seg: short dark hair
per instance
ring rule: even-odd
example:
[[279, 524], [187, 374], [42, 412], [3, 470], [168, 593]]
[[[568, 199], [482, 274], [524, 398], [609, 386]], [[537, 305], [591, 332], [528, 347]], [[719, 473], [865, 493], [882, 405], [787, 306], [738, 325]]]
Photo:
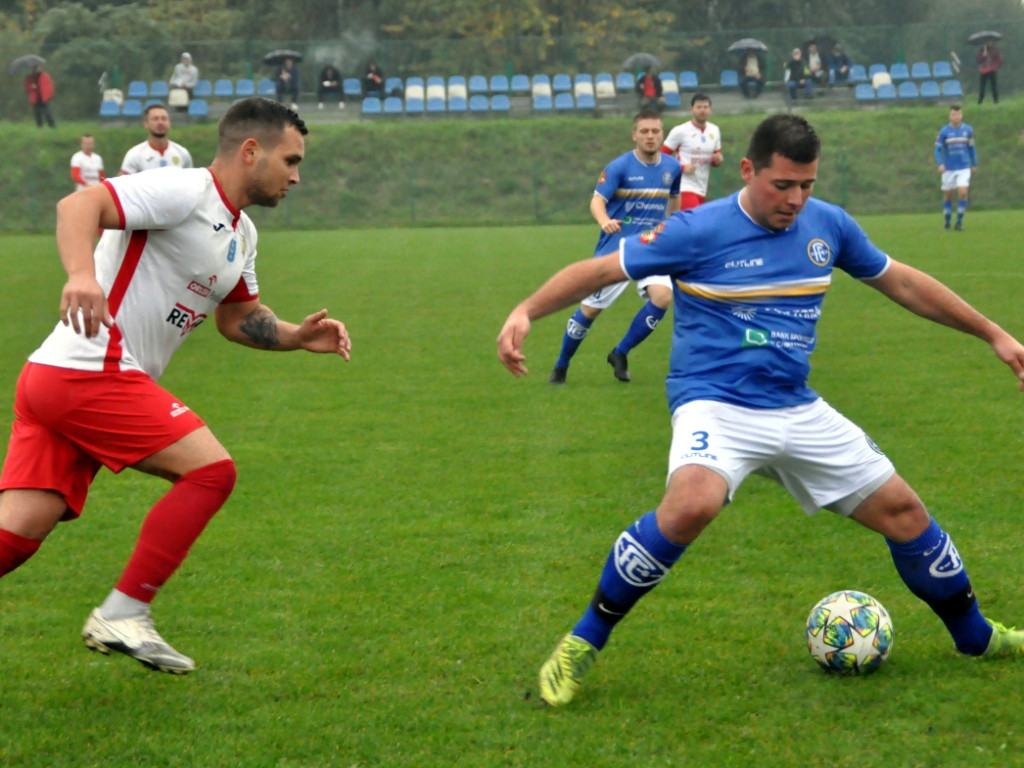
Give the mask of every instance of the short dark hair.
[[779, 154], [795, 163], [808, 164], [815, 161], [820, 156], [820, 140], [813, 128], [803, 117], [793, 114], [776, 114], [762, 121], [753, 133], [746, 155], [753, 165], [755, 172], [770, 166], [774, 155]]
[[654, 119], [661, 121], [664, 120], [663, 115], [657, 110], [649, 108], [644, 108], [633, 117], [633, 126], [635, 127], [639, 121], [643, 120]]
[[709, 95], [702, 92], [697, 92], [691, 99], [691, 107], [695, 105], [696, 102], [701, 101], [707, 101], [710, 107], [711, 103], [711, 99]]
[[168, 111], [166, 106], [162, 103], [158, 102], [153, 103], [148, 105], [144, 110], [144, 117], [148, 117], [150, 112], [154, 109], [161, 109], [165, 111]]
[[288, 126], [294, 127], [302, 136], [309, 134], [304, 122], [295, 111], [276, 101], [258, 96], [239, 100], [230, 107], [221, 118], [218, 124], [218, 152], [234, 150], [249, 138], [255, 138], [266, 146], [275, 146]]

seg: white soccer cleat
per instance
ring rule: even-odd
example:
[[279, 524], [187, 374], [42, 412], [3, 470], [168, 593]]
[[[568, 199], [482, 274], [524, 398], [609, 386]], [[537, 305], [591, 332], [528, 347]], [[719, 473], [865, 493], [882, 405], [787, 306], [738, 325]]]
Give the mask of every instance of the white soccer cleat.
[[165, 641], [155, 629], [151, 616], [143, 615], [117, 620], [106, 620], [96, 607], [92, 612], [82, 630], [83, 641], [90, 649], [107, 655], [112, 651], [122, 653], [137, 660], [148, 668], [171, 674], [183, 675], [196, 670], [196, 664], [192, 659], [178, 652]]

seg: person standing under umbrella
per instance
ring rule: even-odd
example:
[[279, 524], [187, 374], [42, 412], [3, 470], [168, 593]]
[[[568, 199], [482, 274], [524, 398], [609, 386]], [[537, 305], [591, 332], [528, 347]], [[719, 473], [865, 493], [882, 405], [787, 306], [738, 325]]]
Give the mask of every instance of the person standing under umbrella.
[[1001, 54], [994, 41], [990, 39], [984, 41], [978, 52], [976, 59], [979, 68], [980, 78], [978, 104], [983, 103], [987, 85], [991, 84], [992, 97], [994, 104], [999, 102], [997, 86], [997, 71], [1001, 65]]
[[37, 64], [32, 67], [24, 82], [24, 88], [28, 95], [29, 102], [33, 105], [34, 116], [38, 127], [42, 127], [44, 119], [51, 128], [55, 128], [55, 122], [49, 108], [49, 101], [54, 97], [54, 84], [48, 73], [42, 71], [41, 66]]
[[294, 65], [293, 58], [285, 58], [276, 73], [274, 79], [278, 101], [284, 102], [287, 97], [290, 102], [290, 108], [294, 111], [298, 111], [298, 102], [300, 91], [300, 75], [298, 70]]

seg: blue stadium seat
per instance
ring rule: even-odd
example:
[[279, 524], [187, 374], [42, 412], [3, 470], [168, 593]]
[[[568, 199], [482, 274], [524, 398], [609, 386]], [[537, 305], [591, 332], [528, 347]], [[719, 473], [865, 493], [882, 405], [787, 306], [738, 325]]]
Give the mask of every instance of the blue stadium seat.
[[963, 95], [962, 87], [960, 81], [956, 79], [947, 79], [942, 82], [941, 87], [941, 92], [943, 97], [962, 97]]
[[143, 99], [147, 97], [148, 93], [148, 84], [144, 81], [138, 80], [134, 80], [129, 83], [126, 97], [130, 99]]
[[203, 119], [207, 117], [209, 113], [208, 103], [205, 99], [197, 98], [193, 98], [189, 104], [187, 112], [190, 117], [197, 119]]
[[722, 70], [720, 77], [720, 87], [727, 88], [738, 87], [739, 83], [737, 71], [732, 69]]
[[463, 113], [467, 111], [467, 99], [461, 96], [454, 96], [449, 98], [448, 105], [448, 109], [449, 113]]
[[949, 79], [953, 77], [953, 72], [950, 62], [946, 61], [937, 61], [933, 63], [932, 70], [932, 75], [936, 80]]
[[867, 74], [869, 79], [873, 78], [876, 73], [883, 72], [888, 72], [888, 71], [885, 65], [880, 63], [876, 63], [869, 66]]
[[568, 92], [572, 90], [572, 81], [568, 74], [560, 73], [554, 75], [551, 82], [553, 92], [557, 93], [564, 92]]
[[537, 95], [533, 97], [533, 109], [540, 111], [550, 111], [552, 108], [552, 100], [551, 96], [545, 95]]
[[576, 108], [582, 110], [589, 109], [596, 109], [596, 103], [595, 98], [592, 94], [586, 93], [582, 93], [576, 97]]
[[466, 78], [461, 75], [453, 75], [448, 78], [447, 85], [449, 90], [454, 86], [460, 86], [465, 89], [467, 86]]
[[574, 86], [580, 83], [588, 83], [593, 84], [594, 80], [589, 73], [577, 73], [573, 78], [573, 84]]
[[674, 109], [681, 107], [681, 97], [677, 89], [674, 91], [666, 91], [662, 94], [665, 100], [665, 107]]
[[357, 78], [352, 77], [348, 78], [344, 78], [342, 83], [343, 93], [346, 98], [356, 99], [362, 96], [362, 86], [361, 81]]
[[106, 100], [101, 102], [99, 113], [100, 118], [108, 118], [119, 117], [121, 105], [116, 101]]
[[469, 95], [488, 93], [488, 82], [486, 76], [482, 75], [473, 75], [469, 77], [468, 88]]
[[615, 81], [616, 89], [620, 91], [632, 91], [635, 87], [635, 77], [633, 73], [629, 72], [619, 72], [616, 76]]
[[699, 88], [697, 75], [695, 71], [686, 70], [681, 72], [680, 71], [678, 84], [680, 89], [695, 89]]
[[876, 98], [881, 101], [884, 100], [895, 100], [896, 96], [896, 87], [891, 83], [886, 83], [879, 86], [876, 93]]
[[901, 99], [915, 99], [919, 98], [919, 92], [917, 84], [910, 80], [904, 80], [897, 85], [897, 96]]
[[382, 103], [380, 98], [375, 96], [368, 96], [363, 99], [361, 111], [365, 115], [379, 115], [382, 111]]
[[241, 98], [250, 97], [255, 95], [255, 84], [253, 80], [249, 78], [241, 78], [236, 81], [235, 88], [235, 96]]
[[384, 98], [383, 103], [383, 110], [384, 114], [394, 115], [403, 114], [403, 102], [401, 97], [395, 96], [389, 96]]
[[426, 111], [433, 114], [440, 113], [444, 113], [446, 110], [446, 103], [444, 99], [434, 97], [432, 98], [428, 98], [426, 102]]
[[890, 77], [894, 83], [897, 83], [909, 79], [910, 73], [908, 65], [902, 62], [898, 62], [892, 64], [889, 70]]
[[575, 103], [572, 94], [569, 92], [560, 92], [555, 94], [554, 103], [555, 110], [570, 110], [575, 108]]
[[[256, 85], [256, 94], [265, 98], [276, 98], [276, 87], [274, 81], [268, 78], [261, 78]], [[357, 88], [360, 82], [356, 80]], [[357, 95], [362, 95], [357, 90]]]
[[530, 91], [530, 82], [528, 76], [524, 74], [516, 74], [511, 78], [510, 87], [513, 94], [528, 94]]
[[212, 83], [206, 79], [202, 79], [197, 82], [192, 94], [193, 98], [210, 98], [213, 94]]
[[873, 86], [869, 83], [860, 83], [855, 86], [854, 96], [856, 101], [875, 101], [875, 92]]
[[934, 80], [924, 80], [920, 86], [920, 94], [921, 98], [934, 99], [938, 99], [941, 95], [940, 85]]
[[670, 82], [678, 86], [677, 77], [674, 71], [662, 71], [658, 75], [663, 85]]
[[511, 108], [510, 98], [507, 94], [499, 93], [491, 97], [491, 110], [495, 112], [509, 112]]
[[545, 84], [549, 86], [551, 85], [551, 80], [549, 76], [545, 74], [535, 74], [531, 79], [531, 85]]
[[931, 69], [928, 62], [921, 61], [919, 62], [915, 62], [911, 65], [910, 74], [911, 78], [918, 80], [926, 80], [931, 78]]
[[860, 64], [854, 64], [850, 66], [848, 81], [851, 84], [855, 85], [863, 83], [867, 83], [869, 79], [867, 73], [865, 66]]
[[611, 74], [606, 72], [602, 72], [595, 75], [594, 80], [595, 85], [604, 82], [612, 83], [614, 87], [614, 81]]
[[214, 84], [213, 95], [218, 98], [229, 98], [234, 96], [234, 87], [231, 80], [221, 78], [223, 79], [217, 79]]
[[487, 112], [489, 109], [489, 103], [486, 95], [477, 93], [470, 96], [469, 103], [469, 111], [473, 113], [478, 113]]
[[405, 88], [407, 91], [410, 87], [414, 87], [424, 88], [425, 84], [423, 78], [418, 76], [411, 76], [406, 79], [405, 84]]
[[509, 81], [507, 76], [498, 74], [499, 75], [492, 75], [489, 82], [489, 89], [492, 94], [507, 94], [510, 89]]
[[168, 83], [165, 81], [152, 81], [149, 86], [149, 92], [148, 94], [150, 98], [165, 99], [169, 96], [169, 91]]
[[384, 96], [396, 95], [403, 90], [403, 80], [399, 77], [392, 76], [385, 79], [384, 88]]
[[425, 109], [425, 103], [423, 98], [417, 97], [410, 97], [405, 100], [405, 110], [406, 114], [411, 114], [415, 115], [424, 113]]
[[143, 112], [151, 106], [166, 106], [163, 100], [157, 99], [151, 99], [146, 100], [143, 105]]
[[429, 88], [432, 86], [439, 86], [443, 88], [445, 87], [445, 81], [443, 77], [439, 76], [429, 76], [426, 81], [426, 87]]
[[128, 99], [123, 103], [121, 112], [123, 117], [141, 117], [143, 113], [143, 109], [142, 102], [137, 99]]

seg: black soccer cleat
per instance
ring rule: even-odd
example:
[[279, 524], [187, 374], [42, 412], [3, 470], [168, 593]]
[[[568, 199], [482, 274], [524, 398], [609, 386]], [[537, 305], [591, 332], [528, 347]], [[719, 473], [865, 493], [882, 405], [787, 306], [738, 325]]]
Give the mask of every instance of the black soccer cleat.
[[555, 366], [552, 370], [548, 380], [549, 383], [555, 385], [563, 385], [566, 381], [567, 367], [563, 367]]
[[613, 368], [615, 378], [623, 382], [629, 382], [631, 379], [628, 367], [627, 355], [613, 350], [608, 354], [607, 361]]
[[953, 228], [957, 231], [963, 231], [964, 227], [962, 222], [958, 221]]

